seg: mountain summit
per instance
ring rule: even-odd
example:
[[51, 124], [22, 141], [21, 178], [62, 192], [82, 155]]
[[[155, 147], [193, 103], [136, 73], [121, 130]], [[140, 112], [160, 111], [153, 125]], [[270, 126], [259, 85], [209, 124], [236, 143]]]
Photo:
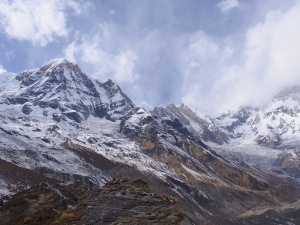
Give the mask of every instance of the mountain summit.
[[218, 127], [222, 129], [233, 141], [244, 142], [250, 142], [271, 148], [282, 149], [295, 149], [299, 145], [300, 131], [300, 87], [292, 87], [284, 90], [277, 94], [269, 104], [264, 107], [254, 109], [250, 107], [242, 107], [237, 110], [222, 115], [214, 120]]
[[22, 110], [27, 116], [31, 113], [38, 107], [42, 109], [46, 116], [50, 111], [59, 115], [64, 115], [78, 122], [87, 119], [90, 115], [101, 118], [106, 117], [112, 119], [117, 119], [134, 106], [133, 103], [111, 79], [103, 83], [93, 79], [84, 74], [78, 66], [65, 60], [55, 60], [43, 65], [40, 69], [26, 71], [16, 76], [13, 81], [14, 85], [3, 87], [2, 92], [0, 95], [1, 103], [5, 103], [9, 105], [24, 105]]
[[214, 142], [218, 144], [223, 144], [228, 142], [228, 138], [226, 134], [219, 128], [215, 125], [213, 121], [209, 116], [202, 114], [198, 112], [194, 109], [190, 107], [183, 104], [177, 106], [173, 104], [170, 104], [165, 107], [155, 107], [152, 113], [155, 115], [159, 115], [165, 118], [173, 119], [177, 119], [188, 128], [189, 131], [196, 137], [206, 142]]

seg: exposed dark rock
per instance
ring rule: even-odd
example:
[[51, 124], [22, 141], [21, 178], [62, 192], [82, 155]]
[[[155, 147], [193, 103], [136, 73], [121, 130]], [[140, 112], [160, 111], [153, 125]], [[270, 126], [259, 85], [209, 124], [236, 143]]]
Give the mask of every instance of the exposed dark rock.
[[97, 225], [122, 224], [136, 224], [140, 223], [147, 224], [180, 224], [183, 220], [185, 216], [176, 208], [176, 201], [172, 198], [171, 202], [166, 195], [165, 199], [157, 194], [151, 193], [146, 183], [140, 180], [127, 181], [126, 179], [116, 179], [107, 184], [102, 190], [102, 194], [90, 203], [86, 210], [82, 219], [83, 224]]
[[49, 144], [50, 143], [51, 143], [49, 139], [45, 138], [40, 139], [43, 141], [44, 141], [44, 142]]
[[44, 108], [48, 107], [49, 106], [49, 102], [43, 101], [39, 101], [38, 103], [39, 107]]
[[57, 122], [60, 122], [61, 120], [61, 116], [56, 113], [53, 113], [52, 116], [53, 120]]
[[1, 127], [0, 126], [0, 130], [9, 135], [16, 135], [16, 136], [20, 135], [17, 131], [13, 131], [7, 130]]
[[25, 104], [22, 108], [22, 111], [25, 115], [29, 115], [33, 110], [31, 109], [29, 105]]
[[48, 102], [49, 107], [54, 108], [52, 109], [57, 109], [59, 107], [59, 103], [58, 100], [50, 100], [49, 104]]
[[141, 180], [129, 180], [122, 178], [118, 178], [106, 184], [102, 189], [92, 192], [88, 191], [85, 187], [77, 183], [72, 184], [67, 186], [63, 185], [50, 185], [46, 182], [42, 182], [38, 185], [26, 191], [16, 194], [0, 208], [0, 225], [7, 225], [9, 224], [20, 225], [26, 224], [31, 225], [46, 224], [51, 225], [58, 224], [63, 225], [72, 224], [77, 225], [81, 224], [90, 225], [98, 225], [113, 224], [117, 225], [130, 224], [139, 224], [137, 223], [162, 225], [165, 224], [180, 224], [185, 219], [185, 215], [180, 211], [174, 198], [169, 196], [157, 195], [150, 192], [147, 184]]
[[263, 136], [259, 135], [256, 139], [256, 142], [260, 145], [271, 148], [275, 148], [281, 144], [281, 139], [279, 135], [274, 135], [274, 137], [267, 136]]
[[98, 118], [102, 118], [106, 116], [107, 114], [108, 109], [106, 105], [102, 104], [100, 105], [96, 105], [95, 108], [95, 116], [100, 117]]
[[27, 188], [31, 186], [37, 185], [39, 183], [43, 181], [46, 181], [50, 183], [50, 184], [54, 184], [58, 183], [58, 180], [51, 178], [47, 178], [47, 177], [43, 175], [28, 169], [17, 166], [10, 162], [0, 159], [0, 175], [1, 179], [6, 180], [8, 180], [14, 184], [18, 184], [17, 188], [15, 191], [25, 190]]
[[80, 123], [84, 120], [83, 119], [78, 112], [65, 112], [62, 114], [66, 116], [70, 119], [73, 120], [78, 123]]

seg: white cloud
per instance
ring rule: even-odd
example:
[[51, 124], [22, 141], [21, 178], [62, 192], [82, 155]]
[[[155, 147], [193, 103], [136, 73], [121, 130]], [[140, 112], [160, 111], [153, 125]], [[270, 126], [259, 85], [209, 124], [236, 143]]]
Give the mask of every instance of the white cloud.
[[[300, 27], [300, 4], [285, 12], [273, 11], [268, 13], [264, 22], [260, 23], [249, 29], [246, 35], [246, 40], [245, 47], [241, 55], [243, 59], [241, 63], [236, 63], [229, 65], [225, 65], [226, 67], [222, 76], [218, 78], [214, 84], [213, 91], [214, 99], [220, 99], [220, 107], [224, 110], [243, 105], [254, 105], [258, 106], [267, 102], [279, 91], [286, 87], [296, 85], [300, 85], [300, 66], [298, 58], [300, 50], [300, 30], [295, 28]], [[226, 103], [222, 102], [225, 98]]]
[[127, 81], [131, 82], [135, 81], [138, 77], [138, 75], [134, 72], [135, 68], [135, 64], [138, 59], [138, 58], [135, 52], [131, 50], [127, 50], [123, 52], [115, 57], [116, 68], [115, 69], [114, 78], [119, 81], [127, 82]]
[[220, 61], [219, 55], [220, 55], [222, 50], [218, 44], [214, 41], [212, 37], [208, 36], [205, 32], [199, 31], [194, 34], [188, 38], [187, 46], [182, 55], [181, 61], [182, 63], [183, 83], [182, 86], [182, 101], [187, 104], [196, 107], [201, 108], [201, 110], [207, 110], [211, 106], [206, 106], [205, 100], [202, 96], [206, 95], [210, 92], [210, 88], [213, 84]]
[[88, 71], [92, 76], [102, 80], [110, 78], [118, 82], [125, 83], [132, 83], [136, 81], [139, 77], [135, 70], [135, 66], [138, 60], [137, 54], [132, 50], [128, 49], [114, 53], [106, 52], [101, 46], [105, 40], [103, 39], [109, 39], [110, 37], [109, 29], [104, 25], [105, 29], [101, 29], [101, 32], [91, 37], [84, 37], [75, 41], [71, 43], [65, 48], [64, 52], [65, 58], [71, 61], [81, 64], [83, 67], [88, 68]]
[[54, 41], [55, 37], [63, 37], [68, 35], [68, 31], [66, 23], [66, 9], [69, 8], [80, 14], [78, 3], [71, 1], [49, 0], [45, 1], [35, 0], [14, 0], [10, 1], [6, 0], [0, 0], [0, 24], [5, 33], [10, 37], [19, 40], [25, 40], [37, 45], [44, 46]]
[[222, 0], [221, 2], [217, 4], [217, 6], [220, 10], [223, 13], [227, 13], [231, 10], [239, 6], [240, 5], [238, 0]]
[[[69, 0], [62, 3], [65, 4], [64, 7], [68, 7], [72, 8], [77, 15], [79, 15], [88, 11], [92, 6], [93, 5], [89, 2], [85, 2], [81, 1], [80, 3], [77, 1], [71, 0]], [[60, 2], [62, 2], [61, 0]]]
[[217, 40], [203, 32], [197, 32], [190, 37], [183, 59], [182, 72], [183, 76], [182, 101], [195, 107], [204, 112], [214, 114], [219, 113], [242, 106], [260, 106], [269, 102], [271, 98], [284, 88], [295, 85], [300, 85], [300, 67], [299, 58], [300, 46], [299, 42], [300, 38], [300, 21], [300, 4], [286, 11], [270, 11], [266, 16], [265, 20], [248, 29], [245, 35], [245, 40], [243, 46], [236, 45], [233, 39], [227, 38], [227, 40]]

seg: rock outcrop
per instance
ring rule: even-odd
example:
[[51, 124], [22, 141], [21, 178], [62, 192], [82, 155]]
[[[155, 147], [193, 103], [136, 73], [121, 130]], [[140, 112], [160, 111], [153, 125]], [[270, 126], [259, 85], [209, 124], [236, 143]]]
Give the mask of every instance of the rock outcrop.
[[135, 224], [148, 224], [167, 225], [180, 224], [185, 219], [185, 215], [181, 212], [174, 198], [169, 196], [160, 196], [150, 192], [148, 185], [140, 179], [128, 180], [124, 178], [119, 178], [108, 182], [102, 189], [91, 191], [78, 183], [67, 185], [50, 185], [45, 181], [36, 186], [15, 195], [0, 208], [0, 225], [12, 224], [17, 225], [67, 225], [72, 224], [77, 225], [108, 225], [112, 224], [116, 225]]

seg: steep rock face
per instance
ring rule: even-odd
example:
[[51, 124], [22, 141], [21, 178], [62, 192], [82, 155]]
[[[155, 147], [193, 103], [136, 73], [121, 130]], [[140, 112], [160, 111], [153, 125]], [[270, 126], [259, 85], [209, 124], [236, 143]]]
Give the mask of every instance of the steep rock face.
[[191, 108], [183, 104], [178, 106], [171, 104], [164, 107], [155, 107], [153, 111], [150, 112], [154, 115], [158, 115], [164, 118], [168, 119], [168, 118], [172, 120], [177, 119], [196, 137], [206, 142], [213, 142], [219, 144], [223, 144], [228, 142], [228, 138], [225, 132], [224, 132], [215, 125], [211, 118], [194, 110]]
[[10, 86], [6, 87], [2, 87], [2, 91], [0, 95], [0, 104], [17, 105], [23, 105], [22, 112], [28, 116], [33, 110], [37, 106], [42, 109], [45, 115], [50, 111], [56, 110], [56, 113], [62, 117], [66, 117], [77, 122], [87, 119], [90, 115], [101, 118], [106, 117], [110, 119], [117, 119], [134, 106], [131, 101], [113, 81], [109, 80], [104, 83], [91, 79], [81, 71], [79, 67], [65, 60], [56, 60], [44, 65], [39, 69], [27, 71], [17, 75]]

